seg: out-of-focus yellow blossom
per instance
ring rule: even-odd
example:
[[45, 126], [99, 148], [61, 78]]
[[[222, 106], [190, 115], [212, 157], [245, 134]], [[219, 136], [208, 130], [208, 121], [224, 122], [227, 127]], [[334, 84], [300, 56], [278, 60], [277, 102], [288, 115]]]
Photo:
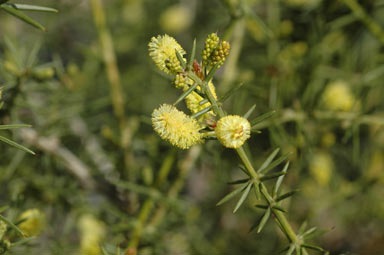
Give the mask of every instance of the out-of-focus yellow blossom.
[[247, 19], [246, 26], [246, 27], [255, 41], [260, 42], [261, 42], [265, 41], [267, 37], [265, 32], [258, 22], [257, 22], [253, 19]]
[[324, 134], [321, 139], [321, 143], [323, 147], [328, 148], [335, 144], [336, 139], [335, 135], [331, 132], [328, 132]]
[[280, 24], [280, 35], [285, 36], [287, 36], [291, 34], [293, 30], [293, 24], [291, 20], [283, 20]]
[[377, 150], [372, 154], [369, 167], [368, 168], [367, 174], [369, 178], [374, 178], [380, 180], [381, 184], [382, 183], [384, 182], [384, 152], [380, 150]]
[[225, 147], [230, 148], [237, 148], [241, 147], [244, 143], [250, 136], [251, 128], [250, 124], [248, 120], [240, 116], [234, 115], [229, 115], [222, 118], [217, 122], [216, 130], [215, 128], [216, 135], [218, 139]]
[[165, 34], [162, 36], [160, 35], [156, 37], [152, 37], [150, 42], [148, 46], [149, 46], [149, 54], [159, 69], [163, 71], [168, 74], [173, 73], [175, 74], [183, 71], [180, 63], [176, 55], [176, 51], [182, 56], [186, 54], [185, 50], [180, 46], [174, 38], [169, 36]]
[[81, 240], [80, 245], [80, 255], [98, 255], [102, 254], [100, 247], [100, 243], [105, 235], [105, 227], [104, 223], [95, 218], [94, 216], [86, 214], [80, 217], [79, 224], [80, 236]]
[[355, 101], [354, 97], [351, 92], [349, 86], [346, 82], [341, 80], [337, 80], [328, 84], [323, 94], [323, 98], [322, 99], [324, 104], [327, 109], [337, 111], [350, 111]]
[[166, 104], [162, 104], [159, 108], [154, 110], [152, 114], [152, 124], [155, 131], [159, 134], [161, 138], [168, 141], [173, 145], [178, 147], [182, 149], [187, 149], [194, 145], [202, 142], [202, 134], [199, 132], [201, 128], [196, 120], [187, 115], [181, 111], [177, 110], [174, 106]]
[[289, 72], [293, 67], [300, 63], [298, 60], [306, 54], [308, 47], [307, 43], [302, 41], [297, 41], [299, 42], [292, 43], [288, 45], [283, 49], [281, 51], [278, 56], [279, 63], [280, 63], [283, 68]]
[[328, 184], [331, 176], [332, 175], [333, 163], [332, 159], [329, 154], [325, 152], [320, 151], [313, 155], [313, 156], [310, 162], [309, 167], [310, 172], [319, 185], [324, 186]]
[[192, 23], [192, 19], [193, 17], [191, 11], [187, 8], [180, 5], [175, 5], [168, 8], [161, 14], [159, 22], [162, 28], [166, 31], [172, 33], [178, 33], [184, 31], [189, 28]]
[[23, 220], [19, 225], [18, 227], [28, 236], [35, 236], [39, 235], [42, 230], [44, 226], [45, 219], [45, 215], [38, 209], [29, 209], [25, 211], [20, 215], [19, 220]]

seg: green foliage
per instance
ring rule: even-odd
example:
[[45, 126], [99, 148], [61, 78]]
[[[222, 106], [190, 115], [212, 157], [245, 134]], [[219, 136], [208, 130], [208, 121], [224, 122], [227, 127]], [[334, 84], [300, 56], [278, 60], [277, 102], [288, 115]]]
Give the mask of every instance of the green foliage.
[[[6, 248], [9, 254], [74, 254], [87, 249], [79, 219], [92, 214], [94, 224], [105, 230], [105, 235], [99, 235], [101, 248], [98, 254], [124, 254], [126, 246], [138, 247], [137, 254], [276, 254], [321, 254], [326, 250], [333, 254], [381, 254], [384, 216], [383, 202], [384, 156], [383, 43], [384, 11], [381, 0], [363, 1], [346, 0], [338, 1], [249, 0], [241, 1], [171, 1], [139, 0], [89, 1], [90, 5], [76, 1], [33, 1], [34, 4], [61, 10], [59, 14], [42, 13], [50, 9], [22, 5], [2, 0], [0, 14], [0, 85], [2, 92], [0, 115], [0, 136], [34, 151], [34, 156], [0, 141], [0, 207], [8, 205], [8, 210], [0, 210], [1, 217], [9, 221], [0, 248]], [[206, 79], [212, 77], [218, 93], [218, 104], [226, 113], [247, 116], [254, 132], [243, 150], [259, 175], [259, 182], [254, 182], [245, 165], [232, 150], [225, 149], [216, 141], [207, 140], [204, 146], [195, 146], [186, 151], [176, 151], [158, 137], [151, 127], [150, 114], [159, 104], [178, 102], [177, 107], [190, 114], [183, 104], [182, 92], [171, 86], [172, 77], [158, 72], [147, 53], [150, 37], [166, 33], [174, 37], [188, 52], [184, 65], [188, 72], [194, 69], [194, 58], [199, 60], [206, 36], [214, 32], [232, 45], [224, 65], [215, 72], [204, 72]], [[21, 214], [29, 208], [37, 208], [46, 215], [46, 224], [40, 236], [23, 238], [12, 225], [19, 228]], [[284, 215], [298, 238], [291, 243], [279, 226], [276, 215]], [[26, 18], [45, 26], [47, 32], [43, 33], [18, 19]], [[164, 14], [172, 7], [180, 7], [181, 18], [174, 13], [174, 20]], [[173, 25], [164, 27], [164, 21]]]

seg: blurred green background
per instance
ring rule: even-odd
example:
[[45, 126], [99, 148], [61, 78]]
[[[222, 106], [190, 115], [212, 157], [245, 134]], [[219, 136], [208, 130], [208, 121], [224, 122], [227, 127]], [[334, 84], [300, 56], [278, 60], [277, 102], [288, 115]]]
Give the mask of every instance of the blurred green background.
[[[164, 103], [172, 104], [181, 93], [172, 84], [172, 80], [158, 71], [148, 55], [148, 43], [151, 37], [168, 33], [189, 53], [194, 37], [197, 41], [197, 53], [202, 51], [207, 34], [214, 32], [231, 43], [231, 52], [226, 63], [217, 73], [214, 82], [220, 95], [241, 82], [245, 85], [223, 106], [229, 113], [242, 115], [255, 103], [256, 109], [254, 116], [276, 109], [272, 118], [260, 124], [260, 132], [252, 135], [247, 147], [257, 167], [276, 148], [281, 148], [282, 153], [290, 152], [290, 167], [282, 189], [300, 189], [299, 193], [283, 205], [288, 209], [288, 219], [296, 230], [305, 219], [309, 226], [330, 230], [313, 241], [333, 254], [384, 254], [384, 31], [384, 0], [222, 0], [182, 0], [116, 0], [102, 1], [106, 24], [97, 26], [101, 13], [95, 6], [98, 1], [40, 0], [33, 3], [58, 9], [60, 13], [27, 13], [48, 29], [42, 32], [0, 10], [0, 77], [4, 106], [0, 111], [0, 124], [20, 123], [31, 124], [33, 128], [8, 131], [0, 130], [0, 134], [24, 145], [36, 152], [35, 157], [0, 142], [0, 206], [10, 206], [2, 214], [16, 224], [25, 210], [38, 208], [41, 222], [38, 236], [25, 244], [13, 247], [8, 254], [103, 254], [95, 243], [100, 243], [106, 254], [118, 254], [118, 246], [123, 251], [132, 240], [138, 240], [138, 254], [205, 254], [219, 255], [234, 254], [276, 254], [287, 245], [285, 238], [271, 219], [260, 235], [248, 229], [262, 216], [262, 212], [253, 206], [257, 201], [250, 199], [236, 214], [232, 213], [235, 201], [216, 208], [216, 203], [233, 188], [226, 183], [242, 177], [236, 155], [213, 140], [184, 152], [176, 150], [157, 136], [152, 129], [150, 119], [153, 109]], [[108, 34], [112, 40], [120, 81], [116, 77], [116, 69], [108, 56]], [[4, 236], [13, 243], [20, 238], [10, 229]], [[123, 114], [117, 112], [114, 102], [123, 96]], [[122, 93], [112, 94], [113, 86], [119, 85]]]

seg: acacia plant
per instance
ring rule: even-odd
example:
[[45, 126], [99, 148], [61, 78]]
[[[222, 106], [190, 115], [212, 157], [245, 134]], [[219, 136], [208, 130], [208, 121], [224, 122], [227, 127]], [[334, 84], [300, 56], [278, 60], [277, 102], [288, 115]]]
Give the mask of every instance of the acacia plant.
[[[288, 244], [284, 251], [288, 254], [308, 254], [308, 250], [313, 250], [328, 254], [322, 248], [308, 242], [319, 232], [315, 227], [306, 230], [306, 223], [303, 223], [299, 230], [295, 231], [285, 216], [287, 212], [282, 206], [282, 201], [292, 196], [297, 191], [292, 191], [281, 194], [280, 188], [289, 166], [288, 161], [279, 171], [273, 171], [287, 159], [288, 153], [275, 159], [280, 149], [275, 149], [264, 162], [261, 166], [256, 167], [244, 148], [245, 141], [250, 138], [252, 133], [257, 133], [255, 126], [273, 115], [273, 110], [248, 121], [256, 107], [252, 106], [243, 116], [229, 114], [222, 107], [224, 101], [234, 94], [238, 88], [232, 89], [221, 97], [216, 95], [213, 79], [215, 73], [223, 64], [230, 51], [230, 44], [226, 41], [219, 38], [216, 33], [212, 33], [205, 39], [205, 46], [201, 54], [201, 61], [196, 60], [196, 41], [195, 39], [188, 61], [184, 56], [186, 52], [175, 39], [167, 35], [162, 35], [152, 38], [149, 44], [149, 54], [159, 69], [165, 73], [173, 76], [175, 87], [184, 91], [173, 104], [163, 104], [152, 113], [152, 126], [162, 139], [166, 140], [173, 145], [182, 149], [187, 149], [194, 145], [201, 144], [208, 139], [216, 139], [225, 147], [235, 150], [241, 161], [239, 168], [247, 175], [244, 179], [236, 180], [229, 182], [237, 187], [216, 204], [221, 205], [238, 195], [240, 197], [233, 211], [235, 214], [250, 194], [254, 193], [259, 202], [256, 207], [264, 210], [264, 215], [250, 228], [260, 233], [271, 215], [288, 240]], [[184, 100], [192, 115], [186, 114], [175, 107]], [[266, 182], [274, 180], [273, 188], [269, 188]]]

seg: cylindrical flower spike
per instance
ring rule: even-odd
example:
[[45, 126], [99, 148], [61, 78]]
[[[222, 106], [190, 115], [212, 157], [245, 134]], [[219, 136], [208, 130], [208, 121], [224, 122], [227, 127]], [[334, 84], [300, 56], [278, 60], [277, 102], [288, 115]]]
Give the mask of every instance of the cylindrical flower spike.
[[203, 64], [206, 66], [209, 64], [210, 58], [210, 57], [213, 52], [217, 47], [219, 43], [219, 38], [216, 33], [212, 33], [208, 35], [205, 42], [205, 47], [202, 53]]
[[235, 149], [241, 147], [244, 143], [250, 136], [251, 128], [250, 124], [248, 120], [240, 116], [234, 115], [229, 115], [222, 118], [217, 122], [216, 130], [215, 128], [216, 135], [218, 139], [225, 147], [229, 148], [233, 148]]
[[229, 53], [230, 49], [230, 44], [226, 41], [222, 41], [219, 46], [215, 49], [211, 56], [212, 65], [220, 64], [219, 65], [219, 67], [224, 64], [225, 60]]
[[156, 37], [152, 37], [150, 43], [148, 44], [149, 48], [149, 54], [159, 69], [163, 71], [168, 74], [172, 73], [175, 74], [183, 71], [181, 64], [176, 55], [176, 51], [182, 56], [186, 53], [184, 49], [180, 46], [174, 38], [169, 36], [165, 34], [162, 36], [160, 35]]
[[154, 129], [159, 135], [163, 139], [169, 141], [173, 145], [182, 149], [187, 149], [194, 145], [198, 144], [203, 142], [201, 133], [199, 133], [200, 129], [201, 129], [197, 121], [184, 113], [176, 109], [173, 105], [163, 104], [159, 108], [154, 110], [152, 114], [152, 124]]

